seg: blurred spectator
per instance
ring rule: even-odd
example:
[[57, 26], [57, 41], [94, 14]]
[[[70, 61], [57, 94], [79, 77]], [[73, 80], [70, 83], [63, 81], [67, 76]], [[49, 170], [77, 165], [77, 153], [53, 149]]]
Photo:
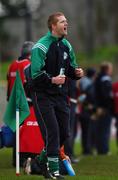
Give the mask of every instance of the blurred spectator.
[[[42, 138], [38, 124], [35, 117], [33, 106], [31, 98], [31, 95], [27, 85], [27, 83], [24, 72], [27, 67], [31, 65], [30, 58], [31, 50], [34, 44], [34, 43], [30, 41], [26, 41], [25, 43], [24, 41], [21, 51], [21, 56], [17, 59], [19, 60], [14, 60], [9, 67], [9, 69], [7, 75], [8, 86], [7, 91], [7, 100], [9, 100], [12, 89], [16, 78], [16, 71], [19, 71], [23, 86], [24, 87], [27, 99], [30, 109], [30, 116], [27, 117], [29, 118], [26, 118], [23, 124], [20, 128], [20, 162], [22, 167], [23, 162], [27, 157], [31, 156], [31, 157], [35, 156], [35, 153], [39, 154], [40, 149], [44, 146]], [[16, 147], [15, 132], [14, 134], [14, 138], [13, 157], [13, 164], [15, 167], [16, 155]], [[27, 125], [30, 121], [30, 124], [33, 123], [33, 125]], [[31, 142], [32, 140], [32, 144]], [[38, 140], [38, 144], [37, 142]]]
[[81, 126], [82, 134], [82, 148], [83, 152], [82, 153], [86, 155], [91, 153], [92, 143], [91, 135], [94, 127], [94, 123], [92, 126], [92, 121], [91, 117], [93, 113], [95, 110], [95, 95], [94, 86], [94, 82], [96, 75], [96, 70], [93, 68], [88, 68], [86, 71], [86, 76], [81, 79], [80, 78], [79, 86], [80, 94], [79, 98], [79, 102], [81, 105], [81, 112], [79, 118]]
[[13, 85], [16, 78], [16, 71], [19, 70], [20, 76], [24, 87], [26, 82], [24, 72], [24, 70], [30, 63], [30, 55], [31, 49], [33, 45], [33, 42], [27, 41], [25, 42], [24, 43], [22, 47], [21, 52], [21, 53], [20, 57], [16, 60], [13, 61], [9, 67], [7, 75], [8, 86], [7, 87], [7, 100], [9, 100], [9, 99]]
[[67, 140], [65, 144], [65, 151], [70, 158], [72, 163], [76, 163], [79, 161], [77, 160], [79, 159], [75, 158], [74, 153], [74, 148], [75, 132], [74, 134], [75, 126], [75, 117], [77, 102], [77, 92], [76, 81], [74, 80], [68, 79], [68, 88], [69, 92], [68, 92], [70, 104], [70, 136]]
[[112, 117], [113, 107], [112, 89], [112, 81], [111, 77], [113, 69], [113, 68], [112, 64], [108, 62], [103, 62], [100, 67], [100, 71], [97, 76], [95, 86], [97, 105], [96, 116], [97, 114], [97, 132], [96, 130], [97, 136], [97, 150], [98, 154], [105, 154], [109, 153], [109, 149], [110, 131]]

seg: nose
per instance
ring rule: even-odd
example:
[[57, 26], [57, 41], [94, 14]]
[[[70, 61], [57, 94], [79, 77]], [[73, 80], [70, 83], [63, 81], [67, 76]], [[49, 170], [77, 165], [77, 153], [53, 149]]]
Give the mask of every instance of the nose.
[[65, 25], [68, 26], [68, 22], [66, 21], [65, 20]]

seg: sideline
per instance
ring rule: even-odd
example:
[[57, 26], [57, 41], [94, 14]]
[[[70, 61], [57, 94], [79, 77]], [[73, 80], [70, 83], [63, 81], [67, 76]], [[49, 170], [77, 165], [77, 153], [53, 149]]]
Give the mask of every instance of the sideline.
[[5, 80], [0, 80], [0, 87], [5, 87], [7, 85], [7, 81]]

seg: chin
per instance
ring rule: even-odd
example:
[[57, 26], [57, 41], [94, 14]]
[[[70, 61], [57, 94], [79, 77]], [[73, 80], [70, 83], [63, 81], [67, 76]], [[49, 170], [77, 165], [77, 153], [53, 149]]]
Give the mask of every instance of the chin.
[[68, 33], [66, 33], [68, 32], [64, 33], [64, 36], [67, 36]]
[[63, 32], [65, 33], [61, 34], [61, 37], [63, 37], [67, 36], [67, 33]]

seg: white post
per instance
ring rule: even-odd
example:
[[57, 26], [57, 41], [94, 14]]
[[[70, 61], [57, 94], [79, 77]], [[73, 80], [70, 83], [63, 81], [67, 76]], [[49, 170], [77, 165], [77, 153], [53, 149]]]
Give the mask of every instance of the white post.
[[19, 109], [16, 109], [16, 175], [19, 176], [20, 174], [20, 169], [19, 156]]

